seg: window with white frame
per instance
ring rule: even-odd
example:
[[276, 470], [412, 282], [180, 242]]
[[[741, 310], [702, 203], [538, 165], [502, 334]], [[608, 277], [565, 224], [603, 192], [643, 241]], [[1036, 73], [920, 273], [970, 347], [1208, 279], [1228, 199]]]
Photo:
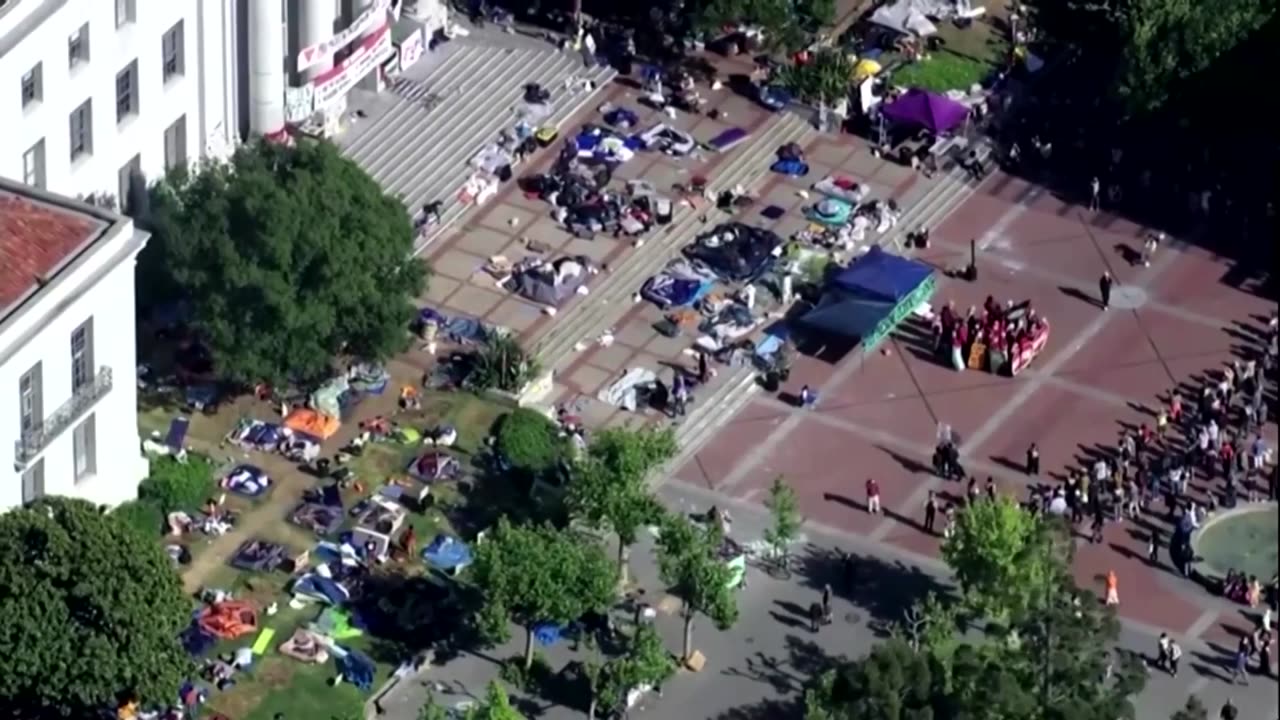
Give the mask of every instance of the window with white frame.
[[93, 317], [89, 317], [71, 333], [71, 350], [72, 392], [77, 393], [91, 385], [94, 379], [94, 368]]
[[116, 75], [116, 90], [117, 124], [137, 114], [139, 110], [138, 63], [135, 59]]
[[41, 101], [43, 97], [42, 76], [42, 64], [37, 62], [34, 67], [22, 76], [21, 83], [21, 91], [22, 107], [26, 108]]
[[78, 483], [91, 476], [96, 472], [96, 431], [95, 414], [90, 414], [84, 421], [73, 430], [74, 480]]
[[184, 21], [180, 20], [162, 36], [163, 81], [168, 81], [173, 78], [184, 74], [185, 66], [184, 52], [185, 48], [184, 27]]
[[85, 23], [68, 37], [68, 53], [69, 67], [74, 68], [81, 64], [89, 62], [90, 56], [90, 47], [89, 24]]
[[120, 28], [136, 20], [136, 4], [135, 0], [116, 0], [115, 5], [115, 15], [116, 27]]
[[23, 153], [23, 181], [29, 186], [41, 189], [46, 189], [45, 142], [43, 138]]
[[24, 432], [33, 431], [43, 424], [42, 389], [42, 364], [37, 362], [19, 380], [19, 392], [20, 430]]
[[130, 215], [134, 209], [136, 190], [143, 182], [141, 155], [135, 155], [118, 170], [118, 204], [121, 214]]
[[164, 131], [164, 154], [165, 170], [168, 171], [185, 164], [187, 159], [187, 137], [186, 118], [184, 113]]
[[91, 98], [71, 112], [69, 119], [70, 143], [70, 157], [73, 162], [83, 156], [91, 155], [93, 148], [92, 117], [92, 101]]
[[39, 458], [22, 473], [22, 503], [25, 505], [44, 496], [45, 492], [44, 465], [44, 458]]

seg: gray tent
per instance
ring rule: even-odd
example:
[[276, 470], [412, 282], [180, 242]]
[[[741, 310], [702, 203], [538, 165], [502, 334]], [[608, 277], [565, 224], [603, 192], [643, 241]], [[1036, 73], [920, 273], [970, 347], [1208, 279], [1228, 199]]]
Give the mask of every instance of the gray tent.
[[577, 258], [562, 258], [551, 263], [545, 263], [519, 271], [512, 277], [512, 289], [521, 296], [535, 303], [548, 306], [557, 307], [573, 296], [579, 287], [586, 283], [588, 275], [586, 264]]

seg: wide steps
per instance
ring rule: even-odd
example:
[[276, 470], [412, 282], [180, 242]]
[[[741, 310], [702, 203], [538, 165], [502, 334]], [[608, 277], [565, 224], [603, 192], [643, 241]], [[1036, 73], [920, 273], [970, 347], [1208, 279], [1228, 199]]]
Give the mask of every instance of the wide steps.
[[[704, 226], [699, 217], [705, 211], [683, 206], [676, 213], [671, 224], [646, 237], [643, 245], [630, 251], [614, 264], [603, 282], [588, 295], [559, 313], [550, 327], [534, 338], [531, 346], [544, 367], [553, 370], [563, 369], [575, 353], [574, 346], [580, 341], [589, 342], [620, 321], [633, 303], [633, 296], [647, 278], [660, 270], [700, 233], [715, 225], [716, 219]], [[728, 151], [729, 161], [709, 175], [709, 187], [714, 194], [738, 185], [750, 189], [768, 174], [768, 166], [775, 156], [778, 147], [789, 142], [806, 143], [817, 133], [803, 119], [784, 113], [737, 148]]]
[[[591, 95], [564, 89], [564, 82], [571, 77], [587, 77], [602, 85], [614, 72], [608, 68], [583, 69], [579, 56], [542, 48], [520, 47], [492, 47], [462, 44], [422, 78], [403, 78], [389, 91], [399, 96], [393, 107], [377, 118], [346, 146], [346, 154], [364, 168], [388, 193], [400, 197], [411, 214], [428, 201], [442, 201], [442, 223], [433, 230], [433, 238], [466, 211], [455, 195], [473, 171], [469, 163], [479, 150], [496, 139], [515, 122], [514, 110], [527, 83], [538, 83], [552, 91], [553, 112], [546, 122], [554, 122], [579, 108]], [[433, 104], [425, 101], [434, 94]]]

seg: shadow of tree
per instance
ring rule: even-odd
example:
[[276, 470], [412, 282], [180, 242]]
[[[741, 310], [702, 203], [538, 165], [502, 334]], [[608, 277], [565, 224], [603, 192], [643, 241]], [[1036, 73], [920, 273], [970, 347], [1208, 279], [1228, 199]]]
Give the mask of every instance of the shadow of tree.
[[726, 710], [714, 716], [711, 720], [778, 720], [784, 718], [795, 718], [800, 717], [803, 710], [802, 701], [798, 698], [791, 698], [781, 699], [771, 698], [753, 704], [740, 706]]
[[952, 589], [918, 566], [869, 554], [847, 554], [837, 549], [808, 544], [793, 559], [793, 570], [806, 586], [818, 591], [825, 585], [830, 585], [833, 591], [867, 612], [870, 618], [881, 623], [895, 623], [902, 619], [903, 612], [932, 592], [940, 597], [951, 597]]

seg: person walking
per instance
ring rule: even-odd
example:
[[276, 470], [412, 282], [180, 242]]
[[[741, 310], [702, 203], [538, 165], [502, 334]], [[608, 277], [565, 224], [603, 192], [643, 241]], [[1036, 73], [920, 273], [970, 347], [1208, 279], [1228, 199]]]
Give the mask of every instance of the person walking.
[[1231, 677], [1231, 682], [1248, 686], [1248, 670], [1247, 666], [1250, 653], [1249, 638], [1246, 636], [1241, 638], [1234, 656]]
[[1094, 176], [1090, 182], [1090, 197], [1089, 210], [1097, 212], [1100, 208], [1101, 183], [1098, 177]]
[[816, 405], [817, 399], [816, 393], [807, 384], [802, 387], [799, 396], [800, 406], [805, 409], [811, 409]]
[[1159, 669], [1167, 670], [1169, 665], [1169, 654], [1171, 643], [1172, 642], [1167, 633], [1162, 632], [1158, 639], [1157, 656], [1155, 662], [1155, 667]]
[[1259, 630], [1257, 634], [1255, 643], [1259, 661], [1258, 668], [1258, 673], [1264, 677], [1271, 677], [1272, 673], [1271, 648], [1273, 640], [1271, 632], [1267, 630]]
[[881, 505], [880, 488], [878, 482], [873, 478], [868, 478], [865, 483], [867, 512], [871, 514], [880, 514], [882, 511]]
[[1149, 564], [1153, 566], [1158, 566], [1159, 562], [1158, 558], [1159, 556], [1160, 536], [1158, 531], [1152, 530], [1150, 534], [1147, 549], [1147, 556]]
[[821, 595], [821, 605], [824, 622], [829, 623], [832, 616], [832, 610], [831, 606], [832, 592], [829, 584], [824, 584]]
[[1179, 644], [1172, 639], [1169, 644], [1168, 657], [1168, 671], [1171, 676], [1178, 677], [1179, 666], [1182, 655], [1182, 650]]
[[1109, 309], [1110, 302], [1114, 281], [1109, 271], [1105, 271], [1099, 280], [1099, 297], [1102, 309], [1105, 310]]
[[1118, 587], [1118, 578], [1114, 570], [1109, 570], [1106, 576], [1105, 585], [1105, 606], [1119, 606]]
[[1037, 443], [1031, 443], [1026, 452], [1025, 473], [1029, 476], [1036, 477], [1040, 471], [1040, 452]]
[[937, 500], [935, 491], [929, 490], [925, 504], [924, 513], [924, 528], [925, 532], [931, 535], [936, 534], [935, 529], [937, 515], [938, 511]]

